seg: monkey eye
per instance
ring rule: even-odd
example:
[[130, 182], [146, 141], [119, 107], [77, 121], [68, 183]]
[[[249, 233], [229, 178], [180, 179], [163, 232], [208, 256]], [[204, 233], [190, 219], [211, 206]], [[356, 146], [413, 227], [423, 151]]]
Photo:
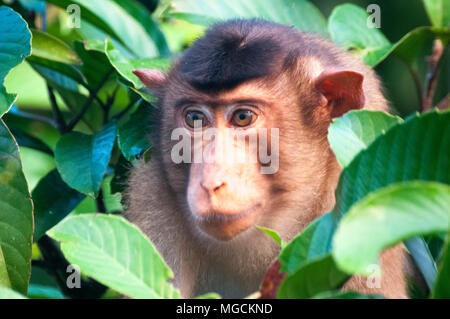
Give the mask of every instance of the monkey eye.
[[199, 111], [188, 111], [185, 116], [185, 121], [188, 126], [192, 128], [194, 128], [194, 125], [195, 121], [201, 121], [201, 126], [203, 127], [207, 125], [207, 119], [204, 113], [203, 113]]
[[256, 120], [257, 116], [255, 113], [250, 110], [242, 109], [234, 112], [231, 121], [233, 125], [241, 127], [247, 126], [251, 124]]

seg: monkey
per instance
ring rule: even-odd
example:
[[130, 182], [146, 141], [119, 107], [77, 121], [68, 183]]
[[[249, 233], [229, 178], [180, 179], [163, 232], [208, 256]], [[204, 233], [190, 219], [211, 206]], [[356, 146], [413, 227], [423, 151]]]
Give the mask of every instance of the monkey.
[[[281, 249], [269, 236], [255, 226], [262, 226], [275, 230], [285, 241], [289, 241], [315, 219], [333, 209], [335, 202], [334, 194], [341, 170], [327, 139], [328, 127], [334, 119], [353, 109], [390, 111], [380, 83], [376, 73], [356, 57], [333, 44], [322, 36], [298, 30], [292, 27], [260, 19], [234, 19], [214, 24], [173, 62], [167, 74], [155, 69], [140, 69], [133, 71], [158, 100], [149, 121], [152, 157], [148, 162], [142, 161], [131, 170], [125, 195], [126, 209], [124, 215], [148, 236], [174, 273], [174, 282], [183, 297], [188, 298], [215, 291], [225, 298], [243, 298], [258, 290], [265, 273]], [[398, 245], [381, 253], [381, 289], [368, 288], [363, 277], [353, 276], [341, 289], [384, 295], [389, 298], [408, 298], [404, 272], [411, 267], [403, 247]], [[195, 150], [201, 150], [208, 158], [233, 153], [249, 155], [246, 161], [193, 161], [190, 153], [184, 161], [174, 160], [174, 149], [179, 141], [173, 138], [173, 132], [178, 129]], [[261, 149], [261, 145], [250, 145], [250, 136], [259, 138], [263, 128], [269, 131], [276, 128], [279, 136], [268, 134], [267, 149], [276, 155], [270, 164], [252, 154]], [[214, 129], [215, 135], [213, 140], [194, 139], [208, 128]], [[237, 142], [228, 129], [244, 134], [244, 139]], [[228, 147], [226, 152], [220, 152], [221, 145]], [[273, 170], [263, 174], [263, 169]]]

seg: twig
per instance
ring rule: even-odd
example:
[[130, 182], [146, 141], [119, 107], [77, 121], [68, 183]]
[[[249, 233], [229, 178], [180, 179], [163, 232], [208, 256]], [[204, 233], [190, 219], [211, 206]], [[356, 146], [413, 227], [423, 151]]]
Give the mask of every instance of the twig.
[[139, 101], [132, 101], [119, 113], [114, 116], [114, 119], [118, 119], [117, 120], [123, 117], [133, 106], [141, 100], [137, 100]]
[[113, 71], [112, 67], [105, 75], [100, 82], [98, 86], [94, 91], [90, 91], [90, 94], [88, 99], [76, 117], [68, 124], [67, 129], [65, 132], [69, 132], [70, 131], [76, 126], [90, 106], [94, 100], [100, 90], [104, 85]]
[[417, 70], [414, 70], [410, 64], [404, 60], [400, 58], [400, 59], [406, 66], [408, 70], [412, 77], [416, 90], [417, 97], [418, 99], [418, 103], [421, 104], [423, 95], [422, 86], [418, 75], [416, 71]]
[[441, 110], [445, 110], [450, 107], [450, 93], [448, 93], [437, 105], [436, 107]]
[[444, 55], [443, 53], [448, 47], [444, 48], [440, 40], [435, 40], [432, 55], [427, 58], [429, 66], [425, 82], [424, 94], [422, 98], [421, 111], [423, 112], [428, 110], [432, 108], [433, 99], [437, 84], [437, 80], [440, 72]]
[[112, 93], [112, 95], [110, 96], [108, 96], [106, 103], [104, 106], [102, 106], [104, 113], [103, 121], [105, 125], [108, 121], [109, 117], [109, 113], [111, 109], [113, 103], [114, 103], [116, 95], [120, 87], [121, 86], [117, 85]]
[[97, 212], [105, 214], [107, 212], [106, 207], [104, 203], [104, 200], [103, 191], [100, 187], [99, 193], [96, 199]]
[[11, 114], [26, 118], [43, 122], [48, 124], [57, 129], [58, 129], [58, 125], [53, 119], [43, 116], [41, 116], [37, 114], [21, 111], [19, 110], [20, 111], [12, 112], [11, 113]]
[[58, 130], [62, 133], [66, 131], [67, 130], [67, 126], [61, 111], [60, 110], [57, 104], [56, 98], [52, 89], [48, 83], [47, 86], [52, 109], [56, 123]]

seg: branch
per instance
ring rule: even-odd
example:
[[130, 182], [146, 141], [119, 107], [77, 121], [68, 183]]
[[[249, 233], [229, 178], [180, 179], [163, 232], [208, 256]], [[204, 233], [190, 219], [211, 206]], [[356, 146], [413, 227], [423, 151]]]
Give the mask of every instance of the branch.
[[26, 112], [18, 110], [17, 112], [11, 113], [11, 114], [26, 118], [43, 122], [48, 124], [57, 129], [58, 129], [58, 125], [54, 120], [44, 116], [41, 116], [37, 114]]
[[61, 111], [60, 110], [57, 104], [55, 95], [54, 94], [53, 90], [48, 83], [47, 86], [52, 109], [56, 123], [58, 130], [62, 133], [66, 131], [67, 130], [67, 126]]
[[436, 107], [441, 110], [445, 110], [450, 107], [450, 93], [448, 93], [446, 97], [445, 97], [438, 103]]
[[93, 91], [88, 91], [90, 92], [88, 100], [86, 102], [77, 116], [68, 124], [67, 129], [65, 132], [66, 133], [72, 130], [78, 123], [84, 115], [96, 97], [101, 88], [103, 87], [106, 82], [113, 71], [112, 67], [105, 75], [100, 82], [97, 88]]
[[424, 94], [422, 98], [421, 112], [427, 111], [432, 108], [432, 103], [436, 88], [437, 84], [438, 77], [441, 69], [443, 58], [445, 56], [444, 52], [448, 47], [444, 48], [440, 40], [435, 40], [432, 55], [427, 58], [429, 65], [425, 83], [425, 87]]

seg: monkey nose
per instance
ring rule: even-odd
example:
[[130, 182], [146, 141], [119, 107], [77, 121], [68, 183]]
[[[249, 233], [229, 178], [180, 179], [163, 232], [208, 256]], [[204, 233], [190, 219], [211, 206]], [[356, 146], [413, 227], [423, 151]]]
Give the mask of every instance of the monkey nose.
[[226, 183], [222, 181], [216, 180], [218, 181], [208, 181], [210, 182], [203, 181], [200, 183], [201, 187], [205, 189], [208, 193], [212, 194], [217, 192], [218, 191], [222, 188], [226, 186]]

